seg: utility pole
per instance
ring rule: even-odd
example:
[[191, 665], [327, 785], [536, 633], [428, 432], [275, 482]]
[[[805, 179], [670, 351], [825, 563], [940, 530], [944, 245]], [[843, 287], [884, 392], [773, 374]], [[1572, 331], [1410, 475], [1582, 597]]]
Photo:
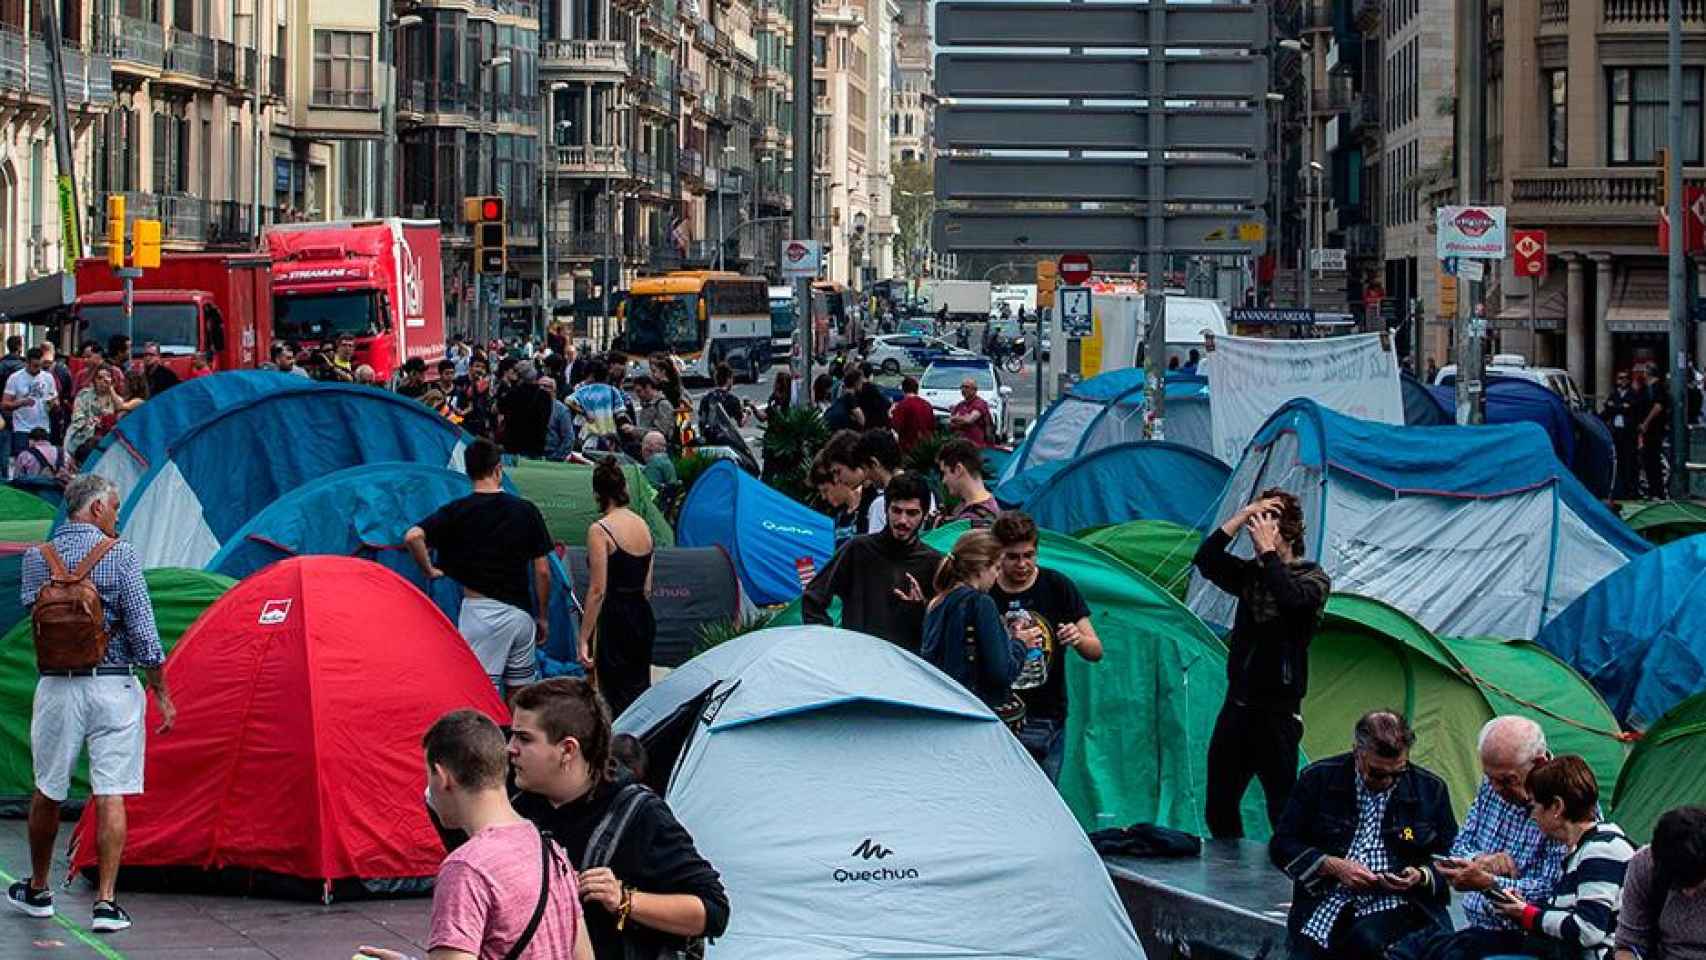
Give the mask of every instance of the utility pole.
[[[812, 55], [814, 35], [813, 0], [795, 0], [793, 15], [793, 124], [794, 193], [793, 227], [796, 240], [813, 240], [812, 200], [811, 193], [814, 158], [812, 115]], [[795, 279], [796, 329], [800, 332], [802, 381], [801, 396], [811, 398], [814, 322], [812, 296], [812, 278]]]
[[77, 260], [82, 257], [81, 221], [82, 211], [77, 196], [71, 128], [68, 115], [58, 10], [59, 0], [42, 0], [42, 27], [45, 34], [43, 47], [47, 55], [57, 172], [58, 197], [61, 219], [61, 236], [62, 268], [65, 273], [75, 274]]
[[377, 201], [379, 216], [390, 217], [395, 215], [394, 177], [392, 173], [389, 153], [396, 148], [397, 141], [395, 100], [397, 95], [396, 72], [394, 61], [394, 33], [396, 20], [391, 9], [391, 0], [378, 0], [378, 58], [385, 94], [380, 105], [382, 137], [374, 149], [374, 172], [378, 190]]
[[1682, 97], [1681, 0], [1668, 0], [1668, 165], [1661, 175], [1665, 178], [1670, 226], [1668, 251], [1670, 386], [1671, 468], [1669, 482], [1671, 498], [1680, 500], [1687, 494], [1686, 468], [1689, 449], [1687, 419], [1687, 320], [1685, 250], [1688, 231], [1685, 219], [1682, 173], [1684, 150]]
[[[1148, 390], [1146, 436], [1152, 440], [1165, 440], [1165, 308], [1166, 242], [1166, 111], [1162, 92], [1166, 90], [1166, 62], [1164, 56], [1152, 55], [1148, 59], [1148, 96], [1146, 100], [1147, 137], [1146, 160], [1149, 194], [1146, 215], [1145, 377]], [[1167, 7], [1161, 3], [1150, 3], [1148, 9], [1149, 47], [1165, 50]]]
[[[1481, 195], [1485, 173], [1485, 112], [1484, 15], [1485, 0], [1460, 0], [1460, 24], [1464, 35], [1457, 48], [1465, 54], [1458, 59], [1458, 103], [1459, 195], [1463, 205], [1475, 204]], [[1486, 318], [1479, 310], [1482, 282], [1469, 280], [1459, 275], [1456, 395], [1456, 423], [1465, 425], [1483, 423], [1483, 341]]]

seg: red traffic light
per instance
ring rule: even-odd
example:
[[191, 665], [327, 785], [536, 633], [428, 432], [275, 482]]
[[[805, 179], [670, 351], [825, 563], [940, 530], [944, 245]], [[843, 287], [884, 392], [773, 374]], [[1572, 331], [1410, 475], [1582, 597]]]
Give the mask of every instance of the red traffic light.
[[487, 221], [501, 221], [504, 217], [502, 197], [485, 197], [481, 203], [481, 219]]

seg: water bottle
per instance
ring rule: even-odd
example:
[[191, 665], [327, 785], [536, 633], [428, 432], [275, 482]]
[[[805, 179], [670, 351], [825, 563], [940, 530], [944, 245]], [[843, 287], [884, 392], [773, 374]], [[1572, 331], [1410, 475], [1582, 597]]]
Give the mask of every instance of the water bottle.
[[1047, 664], [1041, 647], [1028, 647], [1019, 673], [1012, 686], [1014, 690], [1032, 689], [1041, 686], [1047, 679]]

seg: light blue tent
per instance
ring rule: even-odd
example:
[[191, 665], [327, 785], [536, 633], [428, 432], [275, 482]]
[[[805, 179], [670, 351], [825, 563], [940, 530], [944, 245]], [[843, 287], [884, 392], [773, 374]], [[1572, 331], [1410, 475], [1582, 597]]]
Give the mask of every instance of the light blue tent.
[[802, 594], [800, 563], [807, 560], [813, 570], [822, 569], [834, 550], [833, 524], [827, 517], [791, 499], [744, 472], [731, 461], [720, 461], [709, 468], [695, 481], [682, 507], [675, 538], [679, 547], [719, 546], [730, 554], [747, 595], [759, 606], [784, 603]]
[[461, 470], [465, 433], [419, 403], [382, 390], [350, 384], [322, 384], [311, 390], [267, 394], [215, 413], [173, 441], [165, 458], [152, 465], [120, 510], [121, 533], [134, 544], [146, 567], [167, 566], [204, 567], [245, 523], [282, 495], [349, 466], [379, 462], [413, 462]]
[[1635, 559], [1588, 590], [1541, 631], [1537, 642], [1571, 665], [1598, 689], [1619, 720], [1630, 729], [1645, 729], [1679, 703], [1706, 687], [1706, 535], [1698, 535], [1671, 542]]
[[716, 865], [735, 909], [726, 933], [707, 949], [710, 960], [849, 960], [904, 957], [1100, 959], [1145, 956], [1105, 868], [1063, 802], [1019, 743], [975, 697], [923, 661], [880, 639], [825, 627], [783, 627], [741, 636], [692, 660], [651, 688], [619, 718], [615, 730], [642, 738], [655, 782], [708, 860]]
[[[1319, 561], [1334, 580], [1334, 590], [1372, 597], [1401, 610], [1438, 635], [1530, 638], [1599, 580], [1652, 548], [1598, 502], [1556, 458], [1544, 432], [1532, 424], [1408, 427], [1357, 420], [1300, 398], [1280, 407], [1255, 435], [1227, 486], [1212, 522], [1218, 525], [1268, 487], [1280, 487], [1299, 497], [1306, 520], [1306, 556]], [[1206, 623], [1229, 626], [1236, 601], [1196, 575], [1188, 595], [1189, 605]], [[1248, 556], [1247, 538], [1240, 537], [1235, 549]]]
[[1041, 527], [1070, 535], [1089, 528], [1137, 520], [1163, 520], [1202, 531], [1213, 518], [1222, 491], [1231, 471], [1211, 455], [1184, 445], [1160, 441], [1138, 441], [1114, 445], [1062, 463], [1021, 506]]

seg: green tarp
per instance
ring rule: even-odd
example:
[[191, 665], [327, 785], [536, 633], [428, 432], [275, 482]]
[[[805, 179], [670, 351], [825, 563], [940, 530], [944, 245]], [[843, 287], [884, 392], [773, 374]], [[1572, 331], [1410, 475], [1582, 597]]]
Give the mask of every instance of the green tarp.
[[1661, 545], [1706, 531], [1706, 504], [1698, 501], [1632, 501], [1618, 504], [1622, 515], [1631, 528], [1649, 542]]
[[[30, 624], [27, 618], [13, 625], [0, 639], [0, 807], [16, 808], [17, 798], [27, 798], [33, 789], [30, 737], [32, 707], [37, 678]], [[176, 568], [157, 568], [144, 571], [161, 639], [168, 653], [199, 615], [236, 582], [229, 578], [210, 573]], [[81, 759], [73, 780], [70, 796], [80, 798], [88, 795], [87, 762]]]
[[[552, 538], [558, 543], [574, 546], [585, 546], [588, 527], [600, 516], [591, 483], [593, 466], [532, 460], [524, 460], [503, 469], [520, 494], [539, 508]], [[632, 508], [647, 522], [657, 547], [673, 547], [675, 542], [673, 531], [655, 503], [656, 492], [637, 466], [625, 466]]]
[[1176, 524], [1159, 520], [1138, 520], [1098, 528], [1077, 534], [1078, 539], [1113, 555], [1164, 588], [1183, 603], [1190, 583], [1191, 562], [1203, 536], [1198, 531]]
[[1636, 843], [1647, 843], [1661, 814], [1678, 806], [1706, 804], [1706, 693], [1700, 693], [1678, 704], [1652, 725], [1635, 745], [1619, 779], [1612, 799], [1611, 819], [1621, 826]]
[[56, 512], [54, 506], [36, 495], [4, 484], [0, 484], [0, 542], [22, 542], [33, 543], [45, 540]]

